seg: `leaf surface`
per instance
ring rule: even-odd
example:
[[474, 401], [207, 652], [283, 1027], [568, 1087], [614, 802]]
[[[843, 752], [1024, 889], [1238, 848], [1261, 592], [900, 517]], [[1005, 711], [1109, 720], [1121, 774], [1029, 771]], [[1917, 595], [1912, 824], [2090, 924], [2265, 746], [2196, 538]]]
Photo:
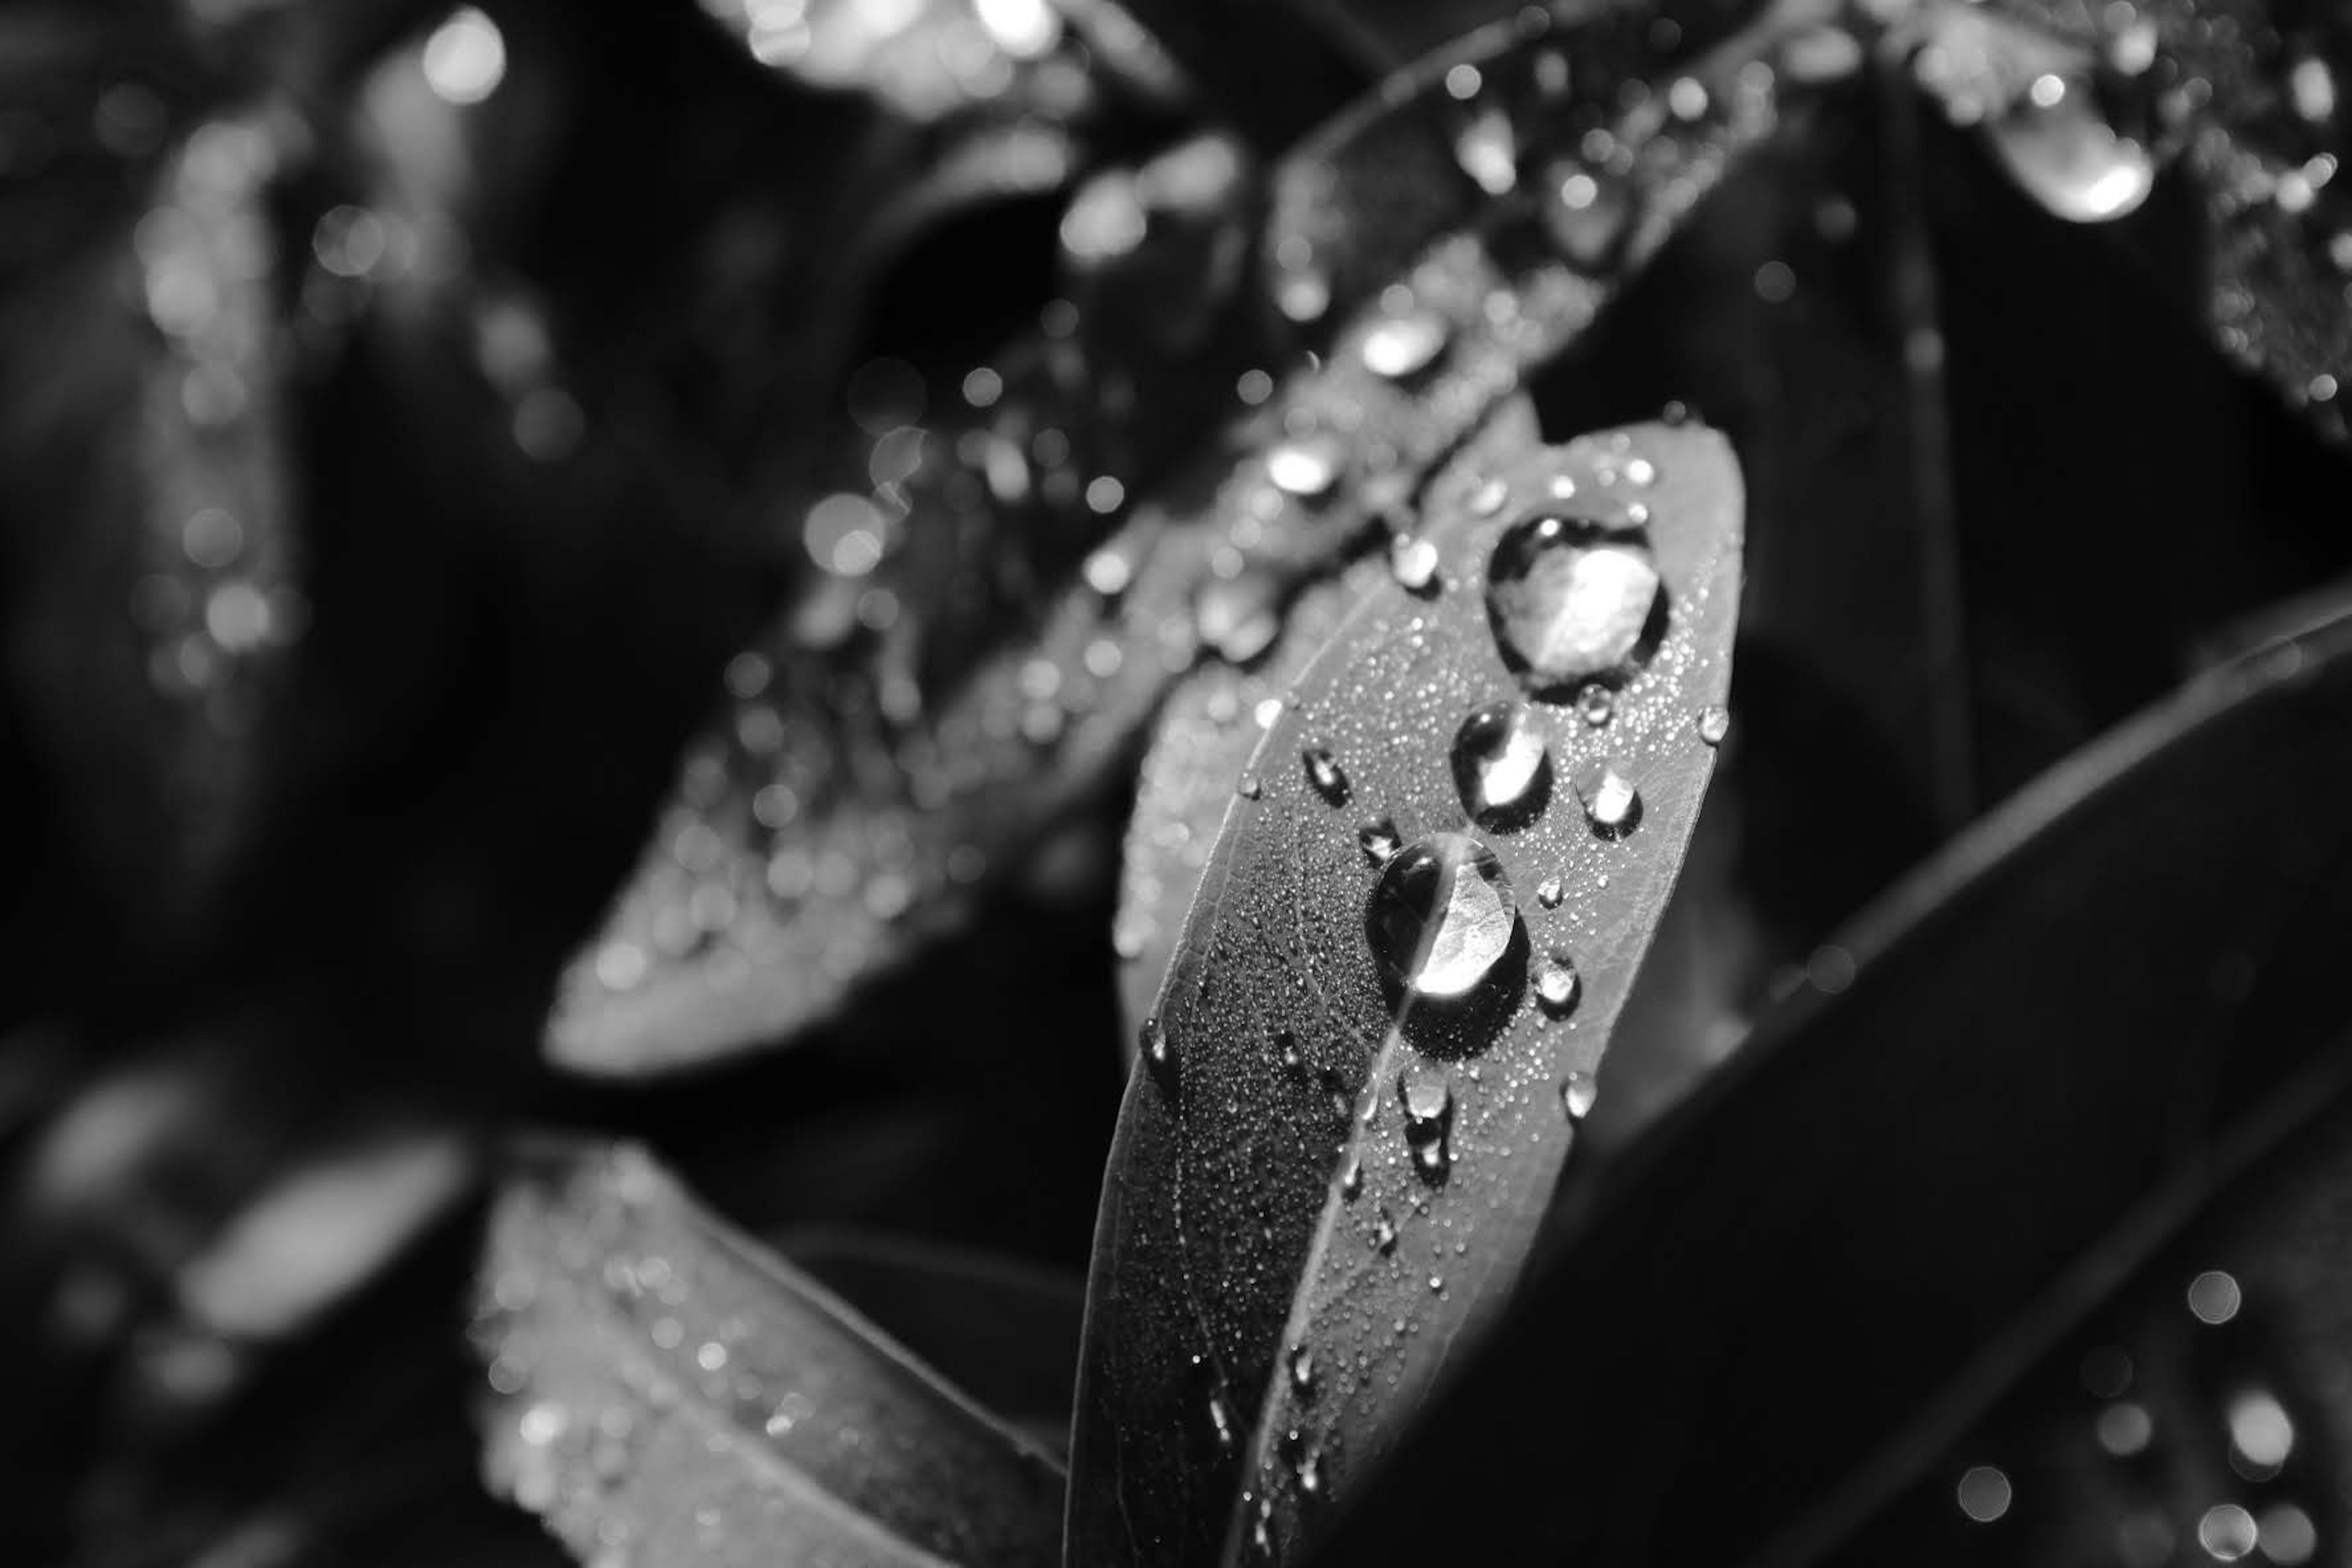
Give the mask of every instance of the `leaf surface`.
[[995, 1423], [819, 1287], [694, 1205], [641, 1152], [623, 1150], [562, 1159], [513, 1183], [494, 1214], [476, 1327], [500, 1403], [489, 1418], [488, 1464], [496, 1485], [544, 1519], [586, 1561], [621, 1542], [648, 1562], [1011, 1564], [1052, 1561], [1057, 1538], [1062, 1473], [1045, 1452]]
[[[1395, 581], [1364, 599], [1300, 678], [1243, 774], [1123, 1104], [1098, 1224], [1074, 1447], [1070, 1561], [1236, 1561], [1246, 1549], [1296, 1551], [1318, 1532], [1416, 1409], [1455, 1344], [1472, 1342], [1514, 1279], [1590, 1101], [1585, 1093], [1674, 878], [1707, 781], [1738, 604], [1740, 506], [1738, 473], [1722, 439], [1697, 427], [1651, 426], [1580, 438], [1431, 498], [1423, 521], [1436, 571], [1419, 591]], [[1616, 542], [1646, 540], [1657, 577], [1629, 602], [1649, 631], [1601, 680], [1528, 692], [1501, 650], [1532, 646], [1513, 591], [1614, 555]], [[1557, 514], [1584, 520], [1591, 557], [1545, 552], [1523, 583], [1514, 563]], [[1538, 618], [1562, 636], [1597, 603], [1545, 600]]]

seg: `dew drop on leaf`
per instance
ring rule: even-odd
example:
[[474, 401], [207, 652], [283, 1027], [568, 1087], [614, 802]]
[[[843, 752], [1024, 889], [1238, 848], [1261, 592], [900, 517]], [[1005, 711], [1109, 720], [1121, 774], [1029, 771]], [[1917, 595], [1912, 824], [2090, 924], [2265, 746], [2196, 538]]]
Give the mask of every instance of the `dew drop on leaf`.
[[1307, 1346], [1302, 1344], [1292, 1347], [1288, 1362], [1288, 1368], [1291, 1385], [1301, 1394], [1308, 1393], [1314, 1385], [1314, 1369], [1311, 1351]]
[[1302, 762], [1310, 786], [1327, 804], [1335, 807], [1345, 804], [1349, 797], [1350, 786], [1347, 775], [1328, 749], [1317, 745], [1302, 751]]
[[1700, 740], [1708, 746], [1718, 746], [1727, 735], [1730, 719], [1727, 710], [1720, 705], [1708, 705], [1699, 712], [1696, 726]]
[[2149, 152], [2137, 142], [2117, 134], [2100, 111], [2088, 83], [2051, 74], [2037, 78], [2005, 112], [1989, 122], [1986, 130], [2000, 160], [2017, 184], [2055, 216], [2077, 223], [2105, 222], [2127, 216], [2142, 205], [2153, 187], [2155, 169]]
[[1401, 839], [1392, 820], [1385, 816], [1366, 821], [1359, 829], [1358, 841], [1367, 862], [1376, 868], [1386, 866], [1401, 848]]
[[1545, 511], [1507, 529], [1494, 551], [1487, 574], [1486, 602], [1489, 622], [1504, 659], [1534, 696], [1559, 698], [1590, 680], [1620, 681], [1654, 642], [1662, 584], [1654, 554], [1639, 534], [1610, 533], [1590, 520]]
[[1613, 839], [1630, 835], [1639, 824], [1643, 805], [1637, 788], [1610, 763], [1596, 763], [1577, 777], [1577, 789], [1589, 821], [1597, 836]]
[[1235, 787], [1236, 793], [1241, 798], [1254, 801], [1259, 799], [1264, 792], [1262, 783], [1256, 774], [1246, 773], [1238, 777]]
[[1539, 816], [1549, 799], [1551, 779], [1549, 754], [1539, 722], [1527, 706], [1512, 700], [1487, 704], [1473, 711], [1457, 731], [1450, 752], [1452, 771], [1464, 808], [1479, 825], [1502, 831], [1523, 826]]
[[1367, 916], [1367, 932], [1374, 955], [1389, 977], [1416, 995], [1439, 999], [1462, 998], [1475, 990], [1501, 963], [1511, 943], [1517, 923], [1516, 907], [1502, 866], [1489, 848], [1465, 835], [1439, 833], [1396, 854], [1388, 862], [1372, 896]]
[[1564, 900], [1564, 883], [1559, 876], [1545, 878], [1538, 885], [1537, 890], [1538, 900], [1541, 907], [1547, 910], [1557, 909]]
[[1372, 327], [1363, 340], [1359, 352], [1362, 364], [1374, 374], [1388, 380], [1402, 381], [1418, 374], [1432, 365], [1445, 346], [1450, 332], [1444, 319], [1432, 310], [1417, 310], [1405, 314], [1384, 318]]
[[1394, 1220], [1387, 1209], [1383, 1208], [1377, 1213], [1372, 1232], [1371, 1244], [1376, 1250], [1385, 1255], [1393, 1251], [1397, 1239], [1397, 1231]]
[[1396, 1088], [1404, 1111], [1405, 1137], [1413, 1152], [1416, 1166], [1425, 1180], [1442, 1180], [1450, 1166], [1448, 1134], [1453, 1108], [1451, 1089], [1444, 1070], [1430, 1061], [1416, 1061], [1399, 1072]]
[[1332, 491], [1339, 475], [1342, 455], [1339, 442], [1328, 437], [1311, 437], [1285, 443], [1274, 448], [1266, 458], [1266, 475], [1275, 487], [1287, 495], [1305, 500], [1316, 500]]
[[1571, 961], [1564, 956], [1556, 954], [1544, 960], [1538, 968], [1535, 978], [1535, 987], [1538, 1002], [1547, 1014], [1554, 1017], [1564, 1016], [1574, 1009], [1580, 989], [1580, 976]]
[[1435, 547], [1425, 540], [1408, 534], [1399, 534], [1392, 537], [1390, 549], [1391, 574], [1400, 586], [1415, 595], [1427, 594], [1438, 585], [1439, 557]]
[[1580, 1072], [1570, 1072], [1561, 1082], [1559, 1095], [1563, 1110], [1571, 1120], [1581, 1121], [1592, 1109], [1597, 1098], [1597, 1084], [1590, 1075]]

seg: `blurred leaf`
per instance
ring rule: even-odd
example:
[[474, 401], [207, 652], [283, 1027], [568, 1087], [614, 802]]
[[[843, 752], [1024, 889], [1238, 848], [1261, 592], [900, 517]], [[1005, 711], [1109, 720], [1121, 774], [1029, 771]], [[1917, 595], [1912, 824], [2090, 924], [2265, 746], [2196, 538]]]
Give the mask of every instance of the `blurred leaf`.
[[660, 1562], [1049, 1563], [1055, 1558], [1063, 1475], [1047, 1454], [999, 1426], [831, 1297], [750, 1240], [700, 1210], [638, 1151], [553, 1156], [514, 1182], [493, 1216], [476, 1331], [501, 1403], [490, 1417], [489, 1466], [497, 1487], [542, 1517], [587, 1562], [624, 1541], [632, 1552]]
[[[2173, 1175], [2201, 1169], [2275, 1093], [2335, 1050], [2344, 1022], [2338, 971], [2348, 924], [2344, 791], [2352, 782], [2352, 636], [2343, 621], [2189, 687], [2006, 805], [1811, 961], [1803, 984], [1747, 1047], [1559, 1222], [1558, 1255], [1384, 1472], [1411, 1481], [1372, 1497], [1334, 1541], [1402, 1554], [1495, 1545], [1589, 1563], [1803, 1561], [1842, 1525], [1905, 1422], [1982, 1397], [1989, 1373], [1971, 1359]], [[1468, 1449], [1450, 1439], [1530, 1408], [1568, 1412], [1543, 1442]], [[1422, 1500], [1476, 1495], [1480, 1508], [1430, 1508]], [[1833, 839], [1841, 802], [1823, 799], [1821, 831]], [[2262, 780], [2259, 809], [2238, 809], [2246, 779]]]
[[1477, 1337], [1511, 1287], [1590, 1102], [1590, 1085], [1696, 821], [1719, 731], [1738, 591], [1740, 483], [1727, 446], [1708, 431], [1649, 426], [1530, 455], [1428, 502], [1425, 540], [1436, 560], [1369, 596], [1301, 676], [1244, 772], [1129, 1087], [1103, 1194], [1073, 1453], [1071, 1561], [1239, 1561], [1248, 1550], [1301, 1551], [1413, 1420], [1447, 1356]]
[[[1500, 113], [1533, 94], [1543, 112], [1528, 137], [1592, 123], [1578, 145], [1608, 151], [1592, 173], [1563, 177], [1548, 140], [1524, 146], [1482, 120], [1477, 153], [1446, 177], [1472, 192], [1509, 182], [1517, 199], [1474, 205], [1475, 229], [1433, 234], [1420, 216], [1380, 229], [1382, 254], [1410, 258], [1378, 298], [1336, 306], [1323, 253], [1289, 250], [1275, 291], [1281, 312], [1322, 344], [1321, 357], [1251, 387], [1208, 450], [1079, 561], [1034, 541], [1083, 537], [1102, 500], [1126, 505], [1068, 440], [1087, 391], [1054, 381], [1055, 333], [1016, 362], [1025, 375], [976, 371], [984, 416], [940, 435], [901, 489], [827, 498], [810, 517], [809, 543], [835, 566], [730, 671], [738, 696], [727, 724], [698, 745], [646, 862], [602, 939], [576, 964], [550, 1034], [550, 1055], [577, 1070], [635, 1076], [696, 1065], [788, 1037], [968, 917], [974, 889], [1015, 866], [1058, 812], [1104, 786], [1178, 678], [1209, 658], [1244, 667], [1264, 657], [1296, 592], [1385, 538], [1434, 472], [1537, 365], [1570, 340], [1774, 121], [1773, 101], [1733, 49], [1691, 68], [1709, 92], [1684, 116], [1614, 78], [1559, 79], [1557, 48], [1507, 33], [1480, 40]], [[897, 539], [934, 585], [1043, 567], [1018, 584], [1032, 607], [1013, 628], [1001, 614], [980, 619], [994, 644], [930, 646], [934, 597], [904, 587], [885, 558]], [[1455, 149], [1465, 110], [1458, 57], [1426, 66], [1335, 133], [1344, 141], [1402, 123]], [[1027, 507], [1042, 511], [1018, 553], [992, 549]], [[889, 613], [870, 642], [858, 628], [877, 610], [865, 575], [877, 566]], [[1359, 179], [1387, 181], [1378, 159], [1355, 157]], [[845, 662], [809, 655], [846, 642]]]
[[845, 1229], [806, 1229], [775, 1237], [777, 1250], [988, 1409], [1028, 1430], [1055, 1432], [1049, 1447], [1058, 1453], [1066, 1445], [1084, 1304], [1083, 1278], [1018, 1258], [906, 1237]]

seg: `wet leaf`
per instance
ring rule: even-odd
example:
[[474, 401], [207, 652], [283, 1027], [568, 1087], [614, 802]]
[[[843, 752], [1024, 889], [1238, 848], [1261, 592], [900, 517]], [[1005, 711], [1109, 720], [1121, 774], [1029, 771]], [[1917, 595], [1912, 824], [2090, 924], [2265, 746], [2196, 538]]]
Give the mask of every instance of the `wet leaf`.
[[1360, 604], [1287, 696], [1244, 771], [1129, 1086], [1099, 1218], [1073, 1458], [1071, 1561], [1234, 1561], [1249, 1549], [1303, 1549], [1420, 1410], [1446, 1356], [1478, 1335], [1515, 1279], [1591, 1100], [1591, 1081], [1676, 871], [1712, 765], [1713, 713], [1725, 698], [1738, 586], [1740, 484], [1727, 446], [1704, 429], [1652, 426], [1537, 453], [1429, 501], [1419, 531], [1438, 552], [1437, 574], [1420, 593], [1393, 582]]
[[1030, 1563], [1054, 1560], [1062, 1487], [1060, 1468], [1043, 1451], [992, 1421], [819, 1287], [694, 1205], [641, 1152], [625, 1149], [557, 1159], [513, 1183], [493, 1217], [476, 1329], [500, 1403], [490, 1415], [489, 1465], [497, 1487], [541, 1516], [587, 1562], [621, 1541], [649, 1560], [708, 1563]]
[[[1738, 1056], [1559, 1224], [1558, 1254], [1394, 1461], [1411, 1486], [1375, 1496], [1336, 1542], [1410, 1554], [1495, 1544], [1589, 1563], [1805, 1561], [1848, 1522], [1904, 1423], [1969, 1407], [2005, 1384], [1996, 1336], [2072, 1272], [2101, 1237], [2139, 1223], [2171, 1178], [2197, 1179], [2303, 1070], [2333, 1058], [2343, 1025], [2339, 957], [2348, 925], [2343, 794], [2352, 780], [2352, 630], [2341, 620], [2197, 682], [2039, 782], [1813, 955], [1801, 984]], [[1446, 1438], [1529, 1408], [1568, 1412], [1543, 1443], [1466, 1451]], [[1474, 1483], [1489, 1507], [1418, 1512], [1408, 1499], [1464, 1495]], [[2246, 779], [2262, 780], [2259, 810], [2231, 809]], [[1837, 802], [1823, 800], [1822, 831], [1834, 836]]]
[[[1542, 140], [1520, 199], [1482, 206], [1476, 227], [1454, 232], [1382, 231], [1405, 262], [1376, 297], [1350, 304], [1299, 292], [1300, 263], [1274, 286], [1281, 312], [1311, 327], [1322, 353], [1280, 376], [1243, 377], [1238, 409], [1191, 465], [1134, 503], [1121, 476], [1089, 472], [1068, 434], [1087, 417], [1085, 389], [1055, 380], [1055, 325], [1002, 373], [982, 366], [964, 381], [968, 405], [896, 492], [828, 499], [809, 536], [835, 566], [730, 670], [736, 695], [726, 722], [695, 747], [640, 875], [569, 979], [547, 1048], [564, 1066], [604, 1074], [646, 1074], [693, 1066], [787, 1037], [967, 919], [979, 891], [1015, 867], [1058, 810], [1103, 788], [1178, 678], [1209, 659], [1245, 668], [1266, 655], [1292, 595], [1355, 555], [1379, 548], [1436, 470], [1539, 363], [1559, 352], [1776, 121], [1768, 82], [1737, 73], [1744, 44], [1688, 68], [1708, 89], [1671, 113], [1644, 85], [1595, 75], [1550, 89], [1534, 44], [1487, 37], [1493, 75], [1546, 97], [1539, 123], [1606, 154], [1584, 177], [1560, 174]], [[1021, 615], [973, 617], [995, 640], [932, 642], [932, 597], [897, 588], [898, 540], [931, 584], [973, 582], [1021, 512], [1026, 533], [1057, 542], [1013, 556]], [[1460, 112], [1454, 58], [1416, 72], [1384, 101], [1451, 147]]]

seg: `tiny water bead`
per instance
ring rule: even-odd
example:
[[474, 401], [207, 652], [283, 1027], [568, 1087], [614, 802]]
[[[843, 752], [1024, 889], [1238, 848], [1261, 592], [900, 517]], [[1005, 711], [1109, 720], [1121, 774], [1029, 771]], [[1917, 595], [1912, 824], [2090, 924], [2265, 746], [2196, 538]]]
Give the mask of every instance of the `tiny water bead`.
[[1328, 749], [1314, 745], [1302, 751], [1302, 762], [1309, 785], [1327, 804], [1335, 807], [1345, 804], [1350, 796], [1350, 786], [1347, 775]]
[[1639, 825], [1643, 806], [1637, 788], [1611, 763], [1594, 763], [1578, 775], [1575, 786], [1595, 836], [1614, 839], [1631, 834]]
[[1417, 996], [1441, 1000], [1461, 998], [1475, 991], [1503, 960], [1512, 942], [1517, 918], [1507, 879], [1498, 860], [1486, 846], [1462, 834], [1436, 834], [1391, 857], [1373, 892], [1367, 913], [1367, 935], [1375, 957], [1390, 978]]
[[1502, 831], [1523, 826], [1539, 816], [1550, 795], [1551, 773], [1549, 751], [1537, 716], [1524, 704], [1503, 700], [1475, 709], [1458, 729], [1449, 753], [1453, 774], [1465, 809], [1479, 825]]
[[1362, 364], [1374, 374], [1391, 381], [1401, 381], [1420, 374], [1434, 362], [1448, 342], [1449, 330], [1445, 320], [1433, 311], [1419, 310], [1381, 320], [1370, 330], [1359, 349]]
[[1574, 1009], [1580, 992], [1580, 978], [1571, 960], [1562, 954], [1554, 954], [1542, 962], [1537, 969], [1534, 984], [1538, 1000], [1545, 1013], [1555, 1017], [1565, 1016]]
[[1645, 538], [1637, 532], [1611, 532], [1591, 519], [1543, 511], [1512, 525], [1498, 541], [1489, 562], [1486, 596], [1490, 626], [1504, 660], [1533, 695], [1549, 700], [1563, 699], [1589, 681], [1621, 682], [1654, 645], [1663, 588], [1655, 560]]
[[1573, 1121], [1580, 1121], [1591, 1112], [1597, 1100], [1597, 1083], [1591, 1075], [1581, 1072], [1570, 1072], [1564, 1079], [1559, 1089], [1559, 1097], [1564, 1112]]
[[1368, 863], [1375, 868], [1386, 866], [1401, 848], [1401, 839], [1393, 821], [1385, 816], [1366, 821], [1360, 827], [1358, 833], [1359, 845]]

